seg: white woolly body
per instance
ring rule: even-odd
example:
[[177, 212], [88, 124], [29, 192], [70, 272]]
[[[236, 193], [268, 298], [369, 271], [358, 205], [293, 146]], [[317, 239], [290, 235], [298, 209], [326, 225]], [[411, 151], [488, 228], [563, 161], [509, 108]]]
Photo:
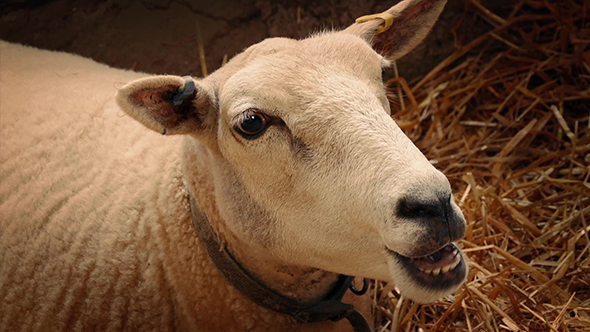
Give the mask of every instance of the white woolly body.
[[[199, 242], [191, 222], [187, 191], [181, 171], [182, 136], [162, 137], [126, 116], [115, 103], [114, 96], [119, 85], [148, 75], [112, 68], [75, 55], [46, 51], [0, 41], [0, 331], [207, 331], [242, 330], [275, 331], [276, 325], [295, 330], [292, 319], [257, 306], [228, 284], [212, 263]], [[349, 328], [344, 320], [337, 324], [329, 322], [304, 325], [310, 331]]]
[[[163, 137], [148, 130], [125, 115], [114, 102], [115, 82], [127, 82], [146, 75], [111, 68], [74, 55], [46, 51], [0, 42], [0, 166], [0, 331], [79, 331], [96, 330], [187, 331], [214, 328], [198, 318], [233, 322], [232, 316], [247, 312], [234, 327], [245, 330], [252, 327], [263, 309], [257, 309], [228, 286], [223, 289], [208, 290], [210, 282], [225, 282], [200, 247], [191, 223], [187, 198], [180, 167], [181, 137]], [[202, 302], [219, 303], [219, 308], [197, 309]]]
[[[179, 263], [170, 260], [188, 249], [178, 245], [193, 245], [189, 224], [178, 222], [189, 218], [179, 165], [179, 138], [161, 139], [124, 115], [114, 103], [115, 82], [126, 82], [145, 75], [113, 69], [73, 55], [43, 51], [1, 42], [0, 134], [0, 300], [0, 331], [12, 331], [19, 325], [25, 330], [83, 330], [88, 327], [80, 324], [103, 326], [104, 330], [117, 330], [126, 324], [150, 323], [152, 329], [174, 322], [176, 314], [172, 295], [166, 283], [176, 271], [165, 267]], [[95, 311], [97, 321], [82, 321], [77, 318]], [[111, 325], [100, 325], [103, 313], [108, 313]], [[186, 269], [197, 268], [199, 263], [188, 260]], [[186, 242], [177, 240], [187, 236]]]

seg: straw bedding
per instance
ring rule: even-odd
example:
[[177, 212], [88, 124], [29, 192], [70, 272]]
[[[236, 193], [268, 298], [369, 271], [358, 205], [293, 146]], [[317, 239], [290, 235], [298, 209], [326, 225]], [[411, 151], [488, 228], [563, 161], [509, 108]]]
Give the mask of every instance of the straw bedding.
[[590, 124], [590, 3], [586, 1], [517, 1], [507, 14], [502, 16], [492, 13], [475, 0], [468, 0], [465, 13], [456, 30], [468, 29], [471, 19], [488, 21], [490, 31], [465, 43], [458, 34], [456, 51], [418, 82], [408, 84], [401, 78], [390, 80], [388, 89], [396, 120], [432, 162], [449, 177], [468, 222], [467, 235], [460, 243], [471, 260], [468, 282], [454, 296], [429, 305], [420, 305], [402, 298], [391, 285], [376, 284], [375, 311], [382, 331], [590, 331]]

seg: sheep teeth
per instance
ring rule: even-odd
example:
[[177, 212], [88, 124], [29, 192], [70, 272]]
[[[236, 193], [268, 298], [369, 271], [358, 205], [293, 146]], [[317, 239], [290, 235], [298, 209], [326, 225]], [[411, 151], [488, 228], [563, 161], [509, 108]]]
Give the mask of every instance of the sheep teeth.
[[461, 260], [461, 257], [458, 255], [456, 255], [451, 263], [451, 264], [448, 265], [449, 269], [449, 271], [452, 270], [458, 266]]
[[[433, 274], [431, 275], [437, 276], [440, 274], [445, 274], [453, 270], [460, 264], [461, 260], [461, 256], [459, 251], [455, 249], [455, 255], [454, 253], [453, 260], [447, 265], [442, 267], [436, 268], [432, 270], [423, 268], [424, 267], [418, 267], [419, 271], [427, 275]], [[412, 261], [413, 263], [413, 258]]]
[[451, 270], [451, 265], [448, 265], [442, 268], [441, 269], [441, 273], [444, 274], [448, 272], [449, 272], [450, 268]]
[[419, 270], [423, 273], [427, 275], [431, 274], [435, 276], [437, 276], [440, 274], [445, 274], [453, 270], [459, 265], [461, 261], [461, 257], [458, 252], [457, 253], [454, 257], [452, 262], [445, 266], [431, 270], [423, 268], [419, 268]]

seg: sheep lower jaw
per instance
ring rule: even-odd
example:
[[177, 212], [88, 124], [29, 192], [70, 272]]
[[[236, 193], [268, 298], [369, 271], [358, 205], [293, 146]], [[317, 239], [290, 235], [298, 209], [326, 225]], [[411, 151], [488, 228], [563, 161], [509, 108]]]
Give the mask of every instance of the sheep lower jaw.
[[[420, 257], [407, 257], [400, 254], [387, 248], [388, 253], [401, 268], [407, 278], [411, 280], [415, 287], [422, 289], [420, 293], [439, 294], [441, 297], [455, 291], [465, 280], [467, 273], [467, 265], [462, 253], [455, 244], [451, 243], [441, 249], [426, 256]], [[409, 296], [418, 302], [430, 302], [432, 298], [425, 299], [421, 299], [422, 296]], [[400, 287], [402, 294], [404, 294], [404, 289]]]

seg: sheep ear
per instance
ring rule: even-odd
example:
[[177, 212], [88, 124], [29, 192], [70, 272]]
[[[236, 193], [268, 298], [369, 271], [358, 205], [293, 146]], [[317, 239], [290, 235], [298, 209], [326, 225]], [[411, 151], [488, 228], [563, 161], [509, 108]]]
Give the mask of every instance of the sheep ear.
[[216, 118], [214, 93], [200, 82], [195, 81], [190, 77], [168, 76], [155, 76], [136, 80], [126, 85], [116, 93], [116, 101], [124, 112], [148, 128], [165, 135], [180, 134], [197, 134], [214, 127]]
[[370, 15], [359, 18], [356, 22], [343, 31], [357, 35], [371, 43], [374, 49], [383, 56], [391, 60], [398, 59], [407, 53], [423, 40], [436, 21], [445, 5], [446, 0], [403, 0], [382, 14]]

